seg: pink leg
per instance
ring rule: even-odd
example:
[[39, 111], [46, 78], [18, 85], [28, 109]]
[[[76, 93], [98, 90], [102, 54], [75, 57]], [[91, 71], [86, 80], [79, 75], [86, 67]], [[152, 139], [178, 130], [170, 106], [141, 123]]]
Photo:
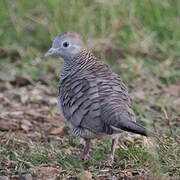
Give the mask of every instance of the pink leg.
[[109, 164], [112, 164], [114, 160], [114, 158], [116, 147], [118, 141], [118, 137], [116, 137], [112, 139], [111, 151], [109, 156], [106, 162]]
[[82, 158], [83, 160], [87, 160], [89, 156], [89, 152], [90, 140], [89, 139], [85, 139], [85, 142], [83, 151]]

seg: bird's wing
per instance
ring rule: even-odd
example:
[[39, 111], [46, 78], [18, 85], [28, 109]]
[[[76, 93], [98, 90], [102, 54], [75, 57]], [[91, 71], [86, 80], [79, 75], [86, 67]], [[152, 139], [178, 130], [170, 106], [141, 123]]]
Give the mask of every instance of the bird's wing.
[[100, 102], [98, 88], [96, 80], [96, 77], [92, 74], [88, 72], [85, 73], [87, 74], [79, 74], [72, 75], [70, 79], [64, 80], [65, 81], [61, 83], [60, 96], [61, 94], [61, 104], [63, 113], [67, 121], [68, 121], [75, 127], [81, 127], [86, 128], [92, 131], [93, 132], [101, 132], [103, 127], [103, 125], [101, 121]]
[[96, 76], [96, 80], [98, 85], [99, 97], [101, 99], [100, 104], [101, 114], [101, 118], [105, 128], [102, 130], [108, 134], [112, 133], [112, 129], [116, 131], [119, 131], [123, 130], [143, 135], [147, 136], [149, 133], [145, 128], [137, 124], [135, 119], [135, 115], [132, 109], [131, 105], [131, 101], [128, 92], [127, 88], [124, 84], [121, 79], [116, 73], [112, 72], [110, 68], [98, 61], [98, 65], [94, 66], [97, 68], [93, 68], [94, 73]]

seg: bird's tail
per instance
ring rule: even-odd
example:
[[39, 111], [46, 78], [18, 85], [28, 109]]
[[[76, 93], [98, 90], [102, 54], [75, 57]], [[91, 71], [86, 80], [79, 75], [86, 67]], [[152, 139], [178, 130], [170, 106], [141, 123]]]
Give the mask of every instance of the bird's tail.
[[111, 125], [111, 127], [113, 130], [120, 131], [122, 130], [138, 134], [145, 136], [149, 136], [153, 135], [153, 133], [149, 131], [145, 128], [143, 126], [139, 125], [135, 122], [131, 121], [123, 121], [125, 122], [120, 122], [116, 124], [116, 126]]

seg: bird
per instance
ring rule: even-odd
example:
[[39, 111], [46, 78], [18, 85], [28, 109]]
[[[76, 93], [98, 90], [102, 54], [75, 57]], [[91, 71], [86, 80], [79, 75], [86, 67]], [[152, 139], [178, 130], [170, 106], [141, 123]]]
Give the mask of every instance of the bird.
[[59, 85], [58, 102], [60, 111], [62, 114], [73, 135], [84, 140], [84, 147], [82, 155], [82, 160], [87, 160], [89, 157], [89, 152], [91, 140], [97, 138], [107, 138], [112, 139], [111, 151], [109, 156], [106, 161], [113, 164], [115, 151], [118, 140], [118, 135], [124, 131], [130, 132], [144, 136], [151, 136], [152, 132], [148, 130], [140, 124], [137, 124], [135, 114], [132, 108], [132, 103], [129, 95], [127, 86], [123, 82], [120, 76], [111, 70], [111, 68], [92, 54], [84, 44], [83, 38], [79, 33], [67, 31], [69, 32], [64, 32], [55, 37], [52, 43], [52, 47], [43, 55], [46, 57], [55, 54], [64, 59], [64, 64], [61, 72]]

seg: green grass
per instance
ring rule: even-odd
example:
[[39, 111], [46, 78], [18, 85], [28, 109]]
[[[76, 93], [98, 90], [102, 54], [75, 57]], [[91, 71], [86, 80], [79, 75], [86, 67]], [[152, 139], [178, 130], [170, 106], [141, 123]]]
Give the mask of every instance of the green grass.
[[[145, 1], [141, 0], [134, 1], [128, 0], [124, 0], [119, 3], [102, 3], [87, 1], [57, 1], [53, 2], [49, 0], [45, 0], [42, 2], [30, 1], [20, 0], [13, 4], [11, 1], [2, 1], [0, 9], [1, 32], [0, 37], [0, 45], [5, 48], [17, 50], [22, 56], [21, 60], [22, 64], [21, 70], [26, 72], [33, 80], [37, 80], [37, 78], [43, 70], [45, 62], [41, 61], [47, 61], [40, 58], [46, 50], [50, 47], [52, 38], [63, 31], [76, 31], [82, 33], [90, 42], [94, 39], [108, 39], [107, 46], [113, 45], [134, 57], [127, 58], [123, 63], [125, 67], [122, 69], [117, 64], [119, 59], [107, 59], [108, 63], [117, 71], [127, 72], [124, 76], [126, 82], [132, 81], [137, 76], [134, 71], [134, 66], [141, 65], [143, 69], [153, 70], [150, 73], [159, 77], [163, 83], [168, 84], [172, 82], [177, 82], [179, 77], [178, 69], [174, 70], [179, 56], [180, 46], [179, 42], [180, 38], [180, 26], [178, 22], [180, 3], [177, 1], [163, 1], [149, 0]], [[134, 56], [137, 52], [146, 53], [160, 57], [164, 60], [168, 60], [169, 64], [164, 63], [167, 67], [163, 68], [163, 63], [156, 62], [155, 58], [145, 58], [141, 56]], [[103, 56], [104, 50], [102, 49], [103, 45], [97, 41], [96, 46], [92, 49], [99, 47], [99, 57]], [[167, 71], [170, 71], [169, 75], [166, 75]]]
[[[175, 119], [179, 117], [179, 111], [178, 104], [174, 104], [178, 99], [178, 92], [174, 95], [166, 91], [168, 87], [179, 84], [180, 74], [180, 52], [180, 25], [179, 21], [180, 13], [180, 2], [177, 0], [137, 0], [105, 1], [102, 3], [97, 0], [87, 0], [55, 1], [47, 0], [39, 1], [31, 0], [32, 1], [21, 0], [17, 1], [3, 0], [0, 3], [0, 77], [22, 75], [28, 78], [34, 87], [37, 85], [40, 77], [53, 75], [47, 82], [47, 87], [56, 95], [58, 78], [60, 70], [63, 64], [61, 60], [52, 57], [47, 59], [42, 58], [42, 55], [50, 48], [52, 39], [58, 34], [64, 31], [77, 31], [83, 35], [89, 47], [96, 55], [107, 63], [115, 72], [119, 73], [124, 81], [129, 87], [131, 95], [134, 101], [134, 108], [138, 122], [167, 136], [156, 142], [153, 152], [145, 147], [137, 146], [133, 143], [123, 148], [118, 148], [115, 158], [115, 163], [110, 171], [112, 175], [121, 172], [135, 170], [140, 172], [142, 169], [173, 177], [179, 177], [179, 169], [178, 162], [180, 151], [175, 137], [180, 135], [180, 131]], [[42, 164], [54, 163], [63, 168], [69, 176], [76, 176], [82, 171], [87, 169], [96, 177], [101, 174], [101, 170], [105, 168], [103, 162], [107, 156], [107, 152], [110, 147], [110, 141], [105, 141], [99, 142], [92, 147], [91, 153], [92, 159], [84, 162], [79, 159], [75, 160], [71, 159], [70, 155], [62, 150], [70, 148], [73, 155], [77, 156], [82, 148], [80, 148], [80, 142], [75, 138], [66, 136], [67, 140], [65, 144], [58, 144], [58, 142], [41, 143], [32, 141], [27, 143], [27, 149], [21, 144], [14, 141], [8, 143], [0, 147], [0, 174], [15, 174], [25, 172], [37, 167]], [[14, 166], [4, 169], [4, 164], [7, 160], [15, 162]], [[165, 121], [165, 117], [164, 110], [172, 121], [172, 128]], [[18, 52], [20, 58], [14, 60], [12, 56], [12, 51]], [[49, 107], [49, 113], [54, 112], [53, 107]], [[142, 93], [140, 96], [136, 92]]]
[[38, 54], [48, 48], [53, 37], [59, 33], [68, 30], [81, 32], [85, 37], [92, 38], [107, 38], [120, 47], [127, 50], [131, 47], [139, 46], [144, 40], [149, 40], [148, 49], [161, 54], [174, 57], [178, 56], [180, 32], [178, 20], [180, 3], [177, 1], [162, 1], [150, 0], [145, 1], [141, 0], [134, 1], [128, 0], [124, 0], [119, 3], [101, 3], [89, 1], [55, 1], [45, 0], [42, 2], [37, 2], [33, 0], [30, 2], [23, 0], [12, 3], [9, 1], [1, 1], [1, 12], [0, 16], [2, 32], [0, 42], [2, 44], [9, 44], [7, 45], [16, 49], [17, 47], [30, 49], [33, 51], [28, 55], [31, 57]]
[[[62, 151], [61, 144], [58, 146], [59, 142], [55, 142], [56, 149], [54, 149], [51, 143], [44, 142], [44, 143], [31, 142], [27, 142], [27, 146], [23, 148], [21, 143], [15, 141], [12, 143], [11, 141], [7, 144], [2, 147], [0, 152], [1, 162], [1, 167], [5, 166], [4, 162], [10, 161], [14, 165], [8, 168], [8, 171], [2, 168], [0, 171], [0, 174], [24, 173], [40, 165], [53, 163], [61, 167], [66, 170], [69, 175], [77, 175], [84, 170], [89, 169], [95, 177], [100, 174], [100, 169], [104, 169], [105, 167], [104, 161], [108, 155], [106, 148], [110, 145], [110, 141], [102, 141], [97, 143], [93, 148], [90, 153], [91, 157], [88, 161], [83, 161], [79, 158], [79, 154], [80, 150], [77, 145], [79, 144], [77, 141], [76, 145], [71, 143], [72, 140], [76, 142], [77, 140], [70, 136], [71, 140], [63, 144], [66, 148], [74, 148], [71, 151], [71, 155], [66, 153]], [[165, 142], [157, 144], [157, 141], [153, 146], [147, 147], [143, 147], [131, 145], [127, 145], [122, 148], [118, 148], [116, 152], [115, 161], [113, 166], [111, 170], [114, 175], [122, 171], [129, 171], [133, 168], [134, 171], [138, 171], [150, 169], [155, 173], [160, 174], [171, 174], [173, 171], [173, 176], [178, 176], [178, 167], [179, 166], [175, 167], [179, 160], [175, 158], [178, 156], [179, 152], [178, 144], [174, 145], [169, 142], [163, 141]], [[13, 151], [6, 152], [12, 146]], [[74, 150], [77, 153], [73, 153]], [[16, 147], [22, 147], [20, 148], [16, 148]]]

